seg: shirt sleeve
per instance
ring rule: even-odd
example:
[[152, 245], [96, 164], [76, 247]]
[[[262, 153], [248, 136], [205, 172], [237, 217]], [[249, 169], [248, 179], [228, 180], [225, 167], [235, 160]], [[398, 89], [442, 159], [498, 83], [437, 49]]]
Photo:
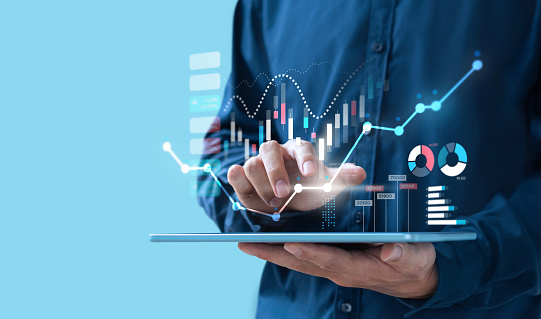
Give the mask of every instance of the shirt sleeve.
[[472, 231], [478, 234], [477, 240], [464, 242], [440, 242], [434, 244], [437, 256], [436, 261], [439, 271], [439, 285], [435, 294], [428, 300], [397, 299], [412, 309], [405, 318], [425, 308], [445, 308], [456, 304], [469, 309], [485, 309], [499, 306], [521, 295], [541, 295], [540, 273], [541, 259], [541, 88], [541, 81], [532, 90], [529, 112], [529, 153], [524, 155], [530, 158], [531, 166], [524, 169], [533, 173], [514, 192], [511, 196], [506, 197], [501, 194], [496, 194], [481, 212], [468, 216], [468, 225], [460, 227], [452, 226], [447, 227], [442, 231]]

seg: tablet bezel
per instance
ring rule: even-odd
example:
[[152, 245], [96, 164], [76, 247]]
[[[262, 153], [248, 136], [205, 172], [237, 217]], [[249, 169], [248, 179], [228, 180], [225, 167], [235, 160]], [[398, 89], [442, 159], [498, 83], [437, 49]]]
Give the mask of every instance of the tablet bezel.
[[247, 242], [258, 243], [256, 242], [271, 243], [300, 242], [323, 243], [377, 243], [400, 242], [429, 242], [460, 241], [475, 240], [478, 235], [474, 232], [401, 232], [397, 233], [383, 232], [327, 232], [329, 233], [319, 232], [306, 233], [300, 232], [289, 233], [277, 232], [267, 233], [178, 233], [150, 234], [148, 239], [152, 242]]

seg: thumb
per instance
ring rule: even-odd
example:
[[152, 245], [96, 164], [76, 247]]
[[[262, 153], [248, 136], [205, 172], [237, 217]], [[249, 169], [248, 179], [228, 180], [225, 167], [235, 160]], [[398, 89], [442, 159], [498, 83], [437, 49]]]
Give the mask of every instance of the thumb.
[[366, 178], [366, 174], [365, 170], [361, 167], [350, 163], [345, 163], [342, 168], [328, 168], [329, 175], [333, 176], [333, 191], [340, 192], [347, 187], [351, 186], [355, 186], [361, 184]]
[[385, 263], [394, 264], [400, 261], [400, 260], [404, 260], [407, 256], [406, 257], [407, 251], [406, 253], [404, 252], [405, 248], [406, 247], [402, 244], [398, 243], [389, 243], [391, 244], [386, 244], [382, 247], [380, 255], [380, 259]]
[[416, 243], [412, 244], [406, 243], [389, 243], [384, 245], [383, 244], [380, 254], [380, 259], [384, 262], [395, 267], [400, 267], [408, 269], [419, 265], [430, 264], [434, 263], [436, 254], [433, 245], [430, 243]]

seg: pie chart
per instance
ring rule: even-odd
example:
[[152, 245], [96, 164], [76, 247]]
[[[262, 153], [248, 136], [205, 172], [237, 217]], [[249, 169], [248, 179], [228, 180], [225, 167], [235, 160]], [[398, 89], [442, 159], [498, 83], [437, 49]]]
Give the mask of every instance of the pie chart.
[[467, 154], [463, 146], [457, 143], [448, 143], [441, 150], [438, 156], [438, 164], [442, 173], [448, 176], [453, 177], [457, 176], [463, 172], [466, 167], [467, 163]]
[[424, 177], [428, 175], [432, 170], [434, 166], [434, 154], [428, 146], [422, 145], [418, 145], [412, 149], [408, 157], [408, 166], [410, 170], [415, 176], [420, 177]]

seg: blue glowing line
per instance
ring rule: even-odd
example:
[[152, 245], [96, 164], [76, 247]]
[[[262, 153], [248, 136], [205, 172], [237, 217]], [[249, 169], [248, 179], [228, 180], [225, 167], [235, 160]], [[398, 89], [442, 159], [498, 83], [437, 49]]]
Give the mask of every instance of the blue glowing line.
[[442, 103], [461, 85], [461, 84], [476, 70], [472, 68], [468, 73], [453, 86], [453, 88], [451, 88], [439, 102]]
[[350, 150], [341, 164], [341, 166], [344, 165], [352, 153], [363, 136], [364, 134], [364, 130], [359, 136], [354, 144]]
[[209, 171], [209, 172], [213, 178], [214, 178], [216, 182], [220, 187], [232, 203], [234, 204], [236, 203], [226, 190], [222, 184], [218, 179], [212, 170]]
[[[434, 102], [438, 102], [440, 106], [441, 105], [463, 82], [475, 71], [480, 69], [482, 67], [482, 63], [478, 60], [474, 62], [474, 67], [471, 68], [467, 74], [462, 77], [443, 97], [441, 100]], [[402, 124], [402, 128], [406, 128], [405, 127], [418, 113], [416, 109], [411, 116]], [[395, 131], [395, 128], [384, 127], [378, 126], [372, 126], [372, 128], [380, 130], [393, 131]], [[425, 109], [433, 109], [432, 105], [427, 105], [426, 104]], [[479, 63], [477, 70], [475, 67], [475, 63]]]
[[404, 129], [406, 125], [418, 114], [417, 111], [414, 111], [414, 112], [402, 125], [402, 126]]
[[354, 144], [351, 148], [350, 150], [339, 167], [336, 173], [333, 177], [330, 182], [330, 184], [332, 184], [338, 175], [355, 148], [360, 141], [364, 134], [364, 131], [361, 132], [361, 133]]
[[372, 126], [372, 128], [382, 130], [390, 131], [394, 131], [394, 128], [385, 127], [377, 126]]

